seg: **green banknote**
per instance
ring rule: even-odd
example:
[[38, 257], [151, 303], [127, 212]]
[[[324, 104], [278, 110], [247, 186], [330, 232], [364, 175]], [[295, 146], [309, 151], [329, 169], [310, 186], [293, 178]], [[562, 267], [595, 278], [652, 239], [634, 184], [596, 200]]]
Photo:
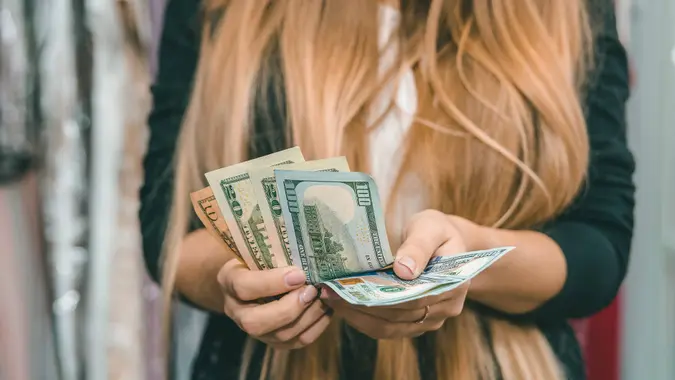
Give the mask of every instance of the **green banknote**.
[[242, 258], [251, 270], [263, 270], [285, 265], [286, 260], [281, 257], [275, 257], [256, 196], [248, 174], [248, 170], [259, 167], [268, 167], [305, 161], [301, 152], [297, 147], [210, 172], [205, 175], [213, 192], [234, 241]]
[[504, 255], [513, 249], [513, 247], [502, 247], [488, 250], [470, 252], [449, 256], [441, 256], [433, 258], [419, 277], [413, 280], [402, 280], [391, 269], [366, 273], [327, 281], [324, 284], [332, 289], [342, 298], [352, 304], [370, 306], [389, 306], [411, 301], [421, 298], [440, 294], [456, 288], [477, 275], [483, 270], [493, 264]]
[[292, 262], [302, 268], [306, 274], [308, 282], [313, 284], [358, 273], [381, 269], [391, 264], [393, 260], [385, 228], [383, 211], [376, 185], [371, 177], [362, 173], [342, 173], [295, 171], [284, 170], [280, 168], [275, 170], [275, 174], [283, 217], [287, 227], [288, 239], [291, 250]]
[[429, 279], [443, 279], [447, 278], [468, 279], [472, 278], [485, 269], [490, 266], [497, 260], [510, 251], [515, 247], [501, 247], [492, 249], [447, 256], [440, 256], [432, 258], [420, 276]]
[[[288, 235], [283, 217], [274, 170], [277, 168], [281, 168], [285, 170], [318, 171], [331, 172], [349, 172], [349, 167], [345, 157], [336, 157], [324, 159], [301, 162], [293, 164], [280, 165], [276, 167], [266, 167], [249, 170], [249, 175], [260, 209], [261, 214], [264, 221], [266, 231], [275, 236], [270, 237], [270, 244], [274, 253], [283, 252], [285, 261], [284, 265], [295, 265], [299, 267], [302, 265], [293, 263], [290, 245], [288, 239]], [[280, 262], [277, 266], [282, 266]]]

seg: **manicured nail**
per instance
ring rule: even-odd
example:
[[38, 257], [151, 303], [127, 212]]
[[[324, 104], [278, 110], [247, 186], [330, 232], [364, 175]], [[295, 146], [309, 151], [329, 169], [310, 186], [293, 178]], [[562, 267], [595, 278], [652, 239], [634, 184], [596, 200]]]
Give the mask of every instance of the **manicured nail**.
[[306, 280], [306, 278], [304, 272], [298, 269], [294, 269], [285, 275], [285, 281], [287, 285], [287, 286], [292, 287], [298, 286], [304, 284]]
[[305, 303], [309, 303], [313, 301], [317, 296], [318, 295], [318, 291], [315, 287], [310, 285], [306, 287], [300, 295], [300, 297], [301, 301]]
[[416, 263], [411, 257], [403, 256], [398, 261], [399, 263], [405, 267], [410, 271], [412, 275], [416, 275]]
[[338, 298], [338, 296], [332, 289], [328, 288], [322, 288], [321, 294], [320, 298], [324, 300], [332, 300]]

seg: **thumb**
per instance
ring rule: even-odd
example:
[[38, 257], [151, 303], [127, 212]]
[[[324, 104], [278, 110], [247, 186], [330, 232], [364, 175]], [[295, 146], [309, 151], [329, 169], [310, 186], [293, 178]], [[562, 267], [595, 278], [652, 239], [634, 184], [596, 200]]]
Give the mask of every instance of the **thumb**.
[[394, 263], [394, 271], [397, 276], [405, 280], [411, 280], [417, 278], [426, 265], [426, 264], [433, 254], [433, 251], [429, 252], [424, 250], [418, 245], [406, 241], [401, 247], [397, 253], [396, 259]]
[[422, 212], [419, 216], [413, 219], [407, 229], [405, 240], [397, 252], [394, 264], [394, 272], [401, 278], [407, 280], [411, 280], [418, 277], [438, 248], [445, 244], [451, 238], [449, 230], [443, 220], [438, 218], [437, 212]]

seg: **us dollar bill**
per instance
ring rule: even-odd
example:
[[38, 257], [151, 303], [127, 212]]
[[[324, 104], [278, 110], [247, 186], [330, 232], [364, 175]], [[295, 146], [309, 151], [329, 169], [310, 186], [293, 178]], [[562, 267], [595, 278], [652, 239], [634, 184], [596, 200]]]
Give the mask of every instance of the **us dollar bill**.
[[479, 274], [483, 270], [490, 266], [507, 253], [514, 247], [501, 247], [496, 249], [463, 253], [457, 255], [436, 257], [432, 259], [419, 277], [413, 280], [402, 280], [390, 269], [325, 281], [324, 284], [332, 289], [342, 298], [351, 304], [369, 306], [390, 306], [412, 301], [421, 298], [437, 295], [455, 289]]
[[447, 278], [468, 279], [472, 278], [490, 266], [504, 255], [516, 247], [501, 247], [492, 249], [465, 253], [456, 255], [433, 257], [428, 264], [420, 276], [426, 278], [443, 279]]
[[210, 187], [207, 187], [198, 191], [194, 192], [190, 195], [194, 211], [209, 233], [220, 241], [228, 248], [234, 252], [240, 258], [242, 258], [235, 244], [229, 229], [224, 219], [214, 195]]
[[239, 251], [251, 270], [262, 270], [274, 268], [277, 262], [285, 261], [284, 259], [274, 257], [274, 253], [271, 248], [269, 237], [252, 184], [249, 178], [248, 170], [259, 167], [268, 167], [303, 162], [304, 158], [299, 148], [296, 147], [206, 173], [207, 180], [214, 193], [219, 206]]
[[283, 252], [285, 262], [281, 263], [277, 262], [277, 266], [288, 265], [295, 265], [300, 267], [300, 263], [293, 263], [292, 256], [288, 236], [280, 202], [278, 189], [274, 172], [276, 168], [287, 170], [338, 172], [349, 172], [349, 167], [345, 157], [336, 157], [332, 158], [309, 161], [292, 164], [281, 165], [274, 167], [257, 168], [249, 171], [249, 175], [265, 225], [265, 228], [271, 235], [274, 230], [277, 237], [270, 237], [270, 244], [273, 252]]
[[275, 173], [283, 216], [286, 223], [293, 264], [298, 262], [306, 274], [309, 283], [316, 284], [326, 280], [343, 277], [356, 273], [381, 269], [391, 264], [393, 260], [384, 223], [384, 218], [376, 184], [370, 176], [362, 173], [339, 173], [292, 171], [277, 169]]
[[436, 288], [443, 286], [447, 291], [460, 285], [463, 280], [439, 280], [419, 278], [412, 280], [401, 280], [391, 269], [366, 273], [344, 278], [335, 279], [322, 283], [335, 291], [345, 301], [355, 305], [372, 306], [387, 306], [407, 302], [415, 299]]

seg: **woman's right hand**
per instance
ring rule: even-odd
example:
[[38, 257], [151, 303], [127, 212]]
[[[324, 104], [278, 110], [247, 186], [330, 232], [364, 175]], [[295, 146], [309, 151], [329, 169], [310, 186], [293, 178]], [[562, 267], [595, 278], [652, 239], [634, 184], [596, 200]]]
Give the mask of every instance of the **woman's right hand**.
[[[294, 349], [303, 347], [314, 342], [329, 325], [331, 310], [317, 298], [317, 289], [311, 285], [305, 285], [305, 273], [300, 269], [293, 266], [262, 271], [251, 271], [244, 264], [234, 259], [227, 262], [218, 273], [218, 280], [224, 295], [224, 311], [244, 331], [251, 336], [277, 349]], [[284, 294], [280, 299], [260, 304], [260, 299], [276, 296]]]

